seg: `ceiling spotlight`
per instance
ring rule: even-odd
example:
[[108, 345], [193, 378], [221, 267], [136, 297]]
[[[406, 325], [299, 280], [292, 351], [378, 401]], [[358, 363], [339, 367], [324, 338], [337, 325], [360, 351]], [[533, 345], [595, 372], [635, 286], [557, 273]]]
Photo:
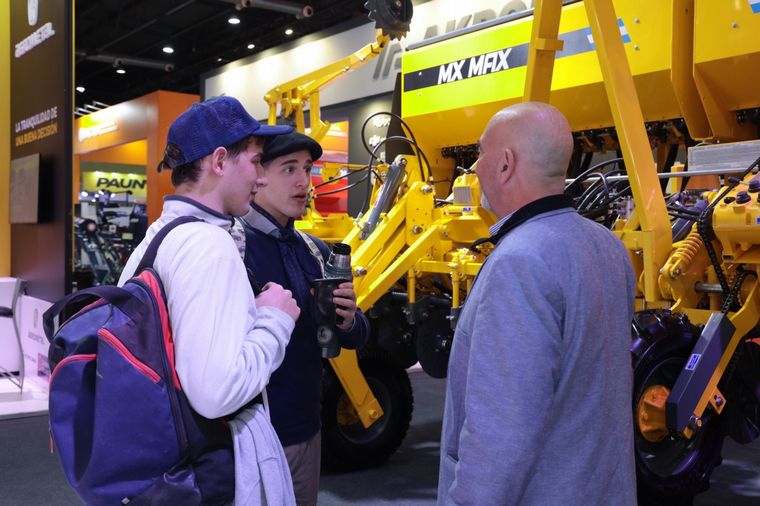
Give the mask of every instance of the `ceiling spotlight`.
[[233, 15], [227, 20], [229, 24], [236, 25], [240, 23], [240, 19], [236, 16]]
[[116, 69], [116, 73], [119, 74], [126, 74], [126, 70], [124, 68], [120, 67]]
[[85, 91], [85, 87], [83, 86], [77, 86], [76, 89], [76, 91], [80, 93], [84, 93]]
[[167, 45], [162, 48], [162, 51], [167, 54], [172, 54], [174, 51], [174, 49], [170, 46]]
[[255, 48], [255, 44], [251, 43], [247, 45], [247, 47], [250, 51], [251, 50]]
[[287, 35], [289, 36], [293, 34], [293, 29], [289, 28], [288, 27], [285, 31], [285, 35]]

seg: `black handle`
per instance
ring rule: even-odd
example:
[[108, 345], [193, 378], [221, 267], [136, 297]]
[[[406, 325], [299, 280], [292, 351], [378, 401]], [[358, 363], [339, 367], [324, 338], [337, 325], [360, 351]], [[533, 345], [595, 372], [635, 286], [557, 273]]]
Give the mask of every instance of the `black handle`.
[[43, 315], [43, 327], [47, 338], [50, 342], [53, 337], [53, 321], [64, 309], [68, 305], [78, 300], [88, 297], [93, 297], [105, 299], [112, 304], [118, 307], [132, 318], [130, 302], [134, 297], [131, 293], [124, 289], [114, 286], [105, 285], [84, 289], [70, 294], [59, 300], [50, 307]]

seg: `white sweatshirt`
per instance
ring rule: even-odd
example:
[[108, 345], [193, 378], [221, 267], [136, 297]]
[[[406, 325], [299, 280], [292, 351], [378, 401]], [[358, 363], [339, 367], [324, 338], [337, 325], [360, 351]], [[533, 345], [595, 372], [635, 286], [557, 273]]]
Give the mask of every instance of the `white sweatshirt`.
[[272, 372], [281, 364], [295, 321], [284, 312], [268, 305], [257, 310], [245, 268], [229, 231], [233, 220], [190, 199], [178, 196], [170, 196], [165, 199], [162, 215], [148, 229], [145, 238], [134, 251], [125, 267], [118, 284], [123, 285], [134, 273], [147, 248], [149, 242], [163, 226], [179, 216], [196, 216], [206, 221], [181, 225], [169, 233], [159, 248], [154, 267], [163, 284], [167, 299], [169, 317], [175, 344], [175, 366], [182, 387], [193, 409], [204, 417], [215, 418], [231, 414], [250, 401], [264, 389]]

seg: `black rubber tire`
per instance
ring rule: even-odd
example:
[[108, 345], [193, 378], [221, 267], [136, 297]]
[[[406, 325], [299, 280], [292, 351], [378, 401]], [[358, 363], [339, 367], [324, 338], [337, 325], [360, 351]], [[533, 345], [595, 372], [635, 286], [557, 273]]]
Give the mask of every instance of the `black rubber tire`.
[[[747, 444], [760, 437], [760, 345], [748, 340], [749, 338], [740, 344], [734, 356], [735, 363], [728, 366], [727, 371], [719, 384], [719, 388], [726, 398], [730, 400], [721, 416], [724, 420], [723, 424], [726, 435], [741, 444]], [[733, 372], [727, 372], [733, 367]]]
[[324, 368], [322, 398], [322, 464], [327, 469], [335, 471], [349, 471], [370, 468], [383, 463], [397, 450], [405, 437], [409, 427], [413, 409], [413, 397], [411, 385], [406, 370], [388, 356], [379, 353], [359, 359], [359, 365], [369, 385], [384, 411], [383, 417], [366, 430], [357, 419], [352, 424], [342, 425], [338, 420], [339, 401], [344, 405], [347, 401], [344, 390], [337, 377], [329, 365]]
[[[450, 347], [453, 340], [454, 331], [451, 327], [451, 322], [446, 318], [450, 313], [450, 308], [430, 308], [428, 318], [417, 324], [415, 335], [416, 354], [423, 369], [428, 375], [434, 378], [441, 379], [447, 376], [450, 353]], [[448, 342], [445, 346], [440, 343], [444, 341]]]
[[675, 433], [656, 443], [652, 443], [643, 438], [635, 421], [638, 402], [644, 392], [650, 385], [659, 384], [671, 388], [690, 355], [699, 333], [684, 316], [662, 312], [649, 311], [636, 314], [634, 325], [633, 365], [634, 369], [634, 389], [632, 403], [634, 422], [634, 444], [639, 505], [687, 505], [692, 503], [694, 496], [708, 488], [711, 473], [721, 460], [721, 451], [724, 435], [721, 425], [722, 420], [716, 415], [710, 416], [707, 411], [702, 428], [688, 441]]

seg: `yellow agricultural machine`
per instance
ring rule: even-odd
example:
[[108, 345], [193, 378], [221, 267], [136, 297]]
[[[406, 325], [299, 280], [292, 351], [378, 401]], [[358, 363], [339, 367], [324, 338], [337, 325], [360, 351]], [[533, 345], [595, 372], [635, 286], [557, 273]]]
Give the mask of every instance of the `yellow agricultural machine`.
[[[392, 122], [403, 135], [389, 137], [386, 142], [409, 145], [389, 164], [369, 162], [376, 183], [368, 210], [352, 223], [343, 241], [353, 246], [353, 270], [359, 305], [372, 318], [373, 338], [368, 352], [344, 353], [333, 361], [332, 394], [325, 399], [326, 444], [340, 446], [343, 457], [355, 450], [354, 462], [378, 463], [392, 453], [403, 437], [412, 408], [408, 379], [381, 367], [379, 356], [401, 368], [418, 360], [429, 374], [443, 377], [456, 320], [470, 286], [488, 250], [469, 248], [474, 239], [486, 236], [494, 218], [480, 206], [476, 175], [476, 142], [492, 113], [521, 100], [547, 101], [564, 112], [574, 131], [576, 146], [566, 191], [575, 197], [579, 213], [609, 226], [625, 244], [638, 277], [632, 348], [635, 390], [631, 397], [640, 502], [676, 504], [706, 489], [726, 435], [743, 444], [760, 435], [760, 294], [757, 287], [760, 262], [760, 87], [760, 0], [536, 0], [534, 10], [517, 13], [409, 46], [402, 56], [399, 116]], [[366, 2], [380, 28], [411, 6], [407, 1]], [[302, 226], [318, 234], [330, 226], [318, 216]]]

